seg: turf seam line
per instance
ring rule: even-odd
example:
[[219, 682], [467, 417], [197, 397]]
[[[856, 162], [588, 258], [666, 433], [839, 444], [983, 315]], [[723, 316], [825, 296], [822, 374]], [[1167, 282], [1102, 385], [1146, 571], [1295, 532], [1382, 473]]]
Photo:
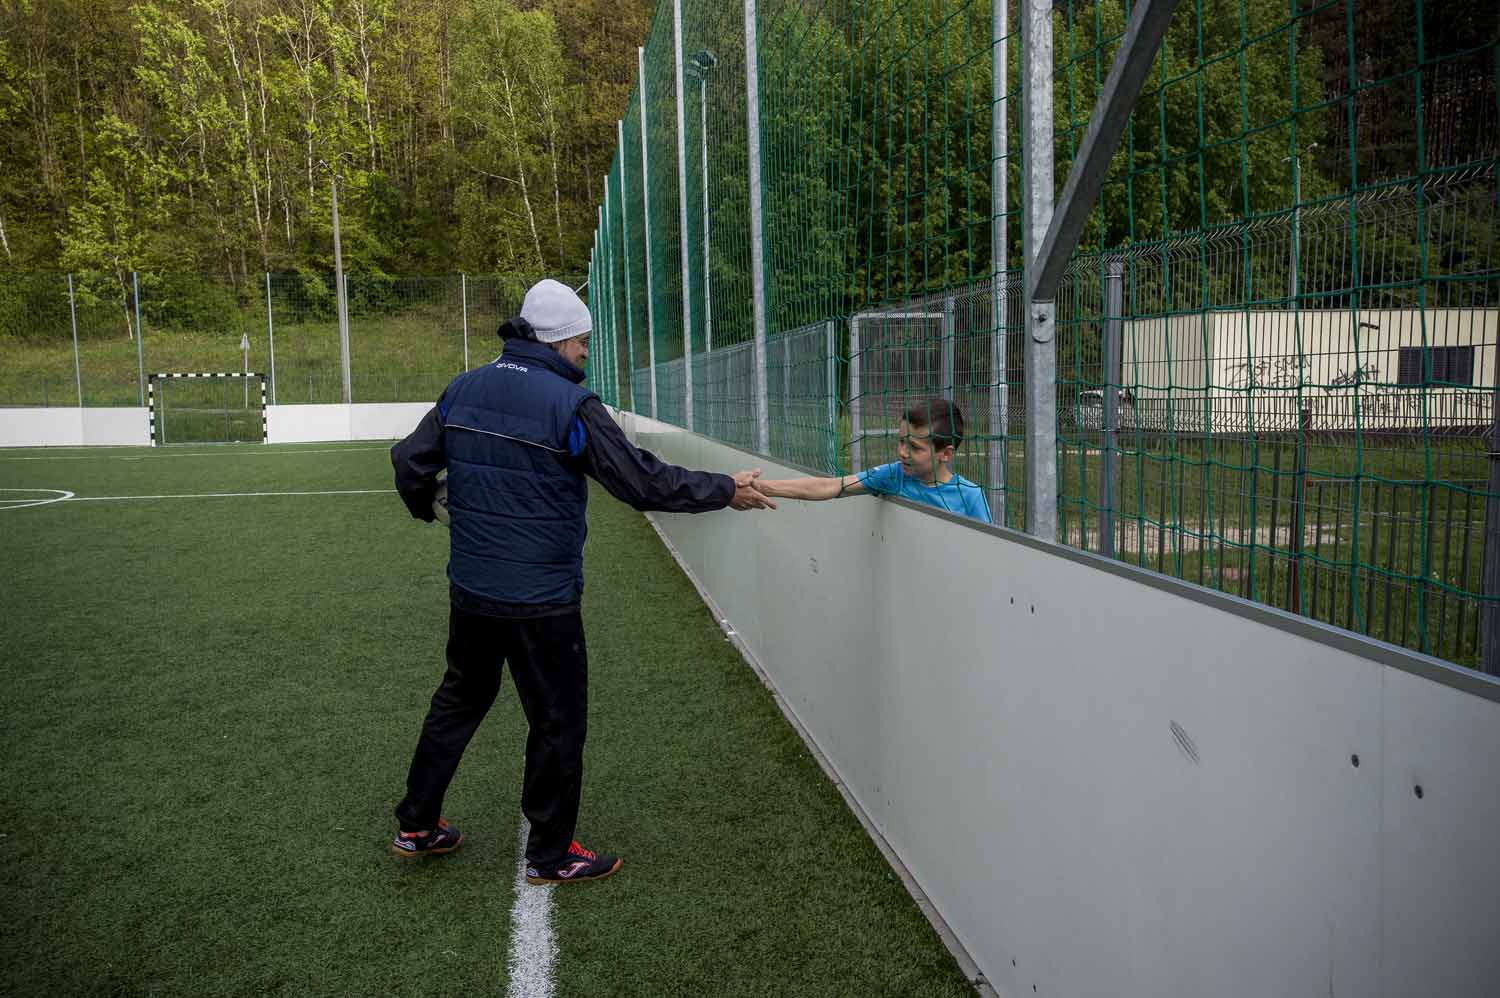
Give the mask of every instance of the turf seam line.
[[511, 929], [507, 969], [508, 975], [507, 998], [551, 998], [553, 991], [553, 966], [559, 950], [551, 926], [552, 887], [530, 885], [526, 879], [527, 864], [525, 854], [529, 830], [529, 822], [523, 817], [519, 826], [518, 864], [515, 885], [515, 899], [511, 911]]
[[856, 818], [957, 963], [962, 973], [981, 998], [1001, 998], [972, 957], [849, 789], [839, 774], [748, 645], [698, 578], [689, 564], [657, 521], [657, 514], [644, 515], [666, 549], [694, 587], [720, 628], [762, 684], [771, 694], [774, 702]]

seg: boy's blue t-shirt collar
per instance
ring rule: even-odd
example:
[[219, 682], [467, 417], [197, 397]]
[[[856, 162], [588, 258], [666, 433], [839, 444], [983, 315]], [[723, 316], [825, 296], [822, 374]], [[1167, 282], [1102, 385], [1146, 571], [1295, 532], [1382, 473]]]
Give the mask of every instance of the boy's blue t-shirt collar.
[[898, 495], [920, 503], [963, 515], [985, 523], [992, 522], [983, 493], [979, 486], [955, 472], [949, 481], [941, 484], [926, 485], [907, 474], [898, 461], [859, 472], [860, 483], [868, 491], [875, 494]]

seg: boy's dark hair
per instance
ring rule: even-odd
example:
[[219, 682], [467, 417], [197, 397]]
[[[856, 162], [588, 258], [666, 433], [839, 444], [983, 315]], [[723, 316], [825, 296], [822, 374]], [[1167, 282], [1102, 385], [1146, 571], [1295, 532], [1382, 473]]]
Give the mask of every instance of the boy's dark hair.
[[964, 438], [964, 419], [960, 408], [950, 400], [939, 398], [930, 398], [913, 403], [903, 414], [903, 418], [912, 429], [927, 429], [930, 442], [935, 451], [950, 445], [957, 448]]

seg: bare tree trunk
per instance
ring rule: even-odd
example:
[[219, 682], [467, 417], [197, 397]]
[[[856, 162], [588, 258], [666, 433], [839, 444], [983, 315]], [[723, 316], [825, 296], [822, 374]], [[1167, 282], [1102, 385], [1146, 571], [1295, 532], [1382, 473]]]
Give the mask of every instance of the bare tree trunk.
[[548, 144], [554, 187], [554, 213], [559, 254], [558, 267], [560, 272], [564, 267], [563, 234], [560, 213], [561, 196], [557, 155], [557, 131], [553, 96], [549, 92], [543, 102], [548, 128]]
[[31, 116], [37, 136], [37, 142], [41, 155], [41, 170], [43, 182], [50, 196], [59, 206], [63, 206], [63, 193], [57, 162], [57, 155], [51, 126], [50, 103], [50, 90], [48, 84], [46, 54], [39, 45], [29, 45], [27, 52], [27, 73], [31, 104]]
[[75, 119], [80, 155], [79, 161], [81, 174], [87, 177], [87, 155], [85, 137], [85, 116], [82, 104], [81, 85], [81, 71], [79, 46], [75, 40], [73, 52], [73, 59], [75, 90]]
[[540, 271], [545, 271], [546, 267], [532, 206], [530, 202], [524, 167], [522, 161], [518, 119], [514, 104], [512, 83], [508, 70], [504, 69], [502, 62], [501, 74], [506, 94], [506, 111], [512, 127], [513, 143], [520, 187]]
[[[273, 190], [273, 174], [271, 156], [271, 144], [268, 138], [263, 144], [264, 174], [264, 183], [266, 194], [266, 201], [264, 211], [264, 229], [266, 237], [266, 246], [263, 252], [263, 266], [269, 271], [269, 230], [274, 209]], [[266, 85], [266, 73], [263, 48], [259, 32], [255, 36], [257, 64], [259, 73], [257, 80], [257, 96], [259, 112], [260, 133], [264, 138], [269, 135], [267, 120], [269, 97]], [[288, 242], [290, 245], [290, 232], [288, 227]]]
[[439, 4], [439, 21], [437, 55], [438, 63], [437, 67], [440, 122], [442, 140], [452, 148], [456, 145], [450, 122], [451, 100], [449, 93], [450, 77], [449, 26], [449, 13], [447, 4]]
[[126, 280], [126, 274], [117, 255], [112, 260], [114, 274], [122, 294], [121, 300], [128, 340], [134, 341], [136, 335], [131, 306], [131, 294], [130, 285]]
[[248, 90], [237, 49], [234, 43], [231, 25], [229, 21], [226, 8], [218, 8], [216, 20], [234, 70], [241, 100], [245, 148], [245, 170], [251, 193], [253, 220], [262, 262], [266, 265], [269, 255], [269, 248], [265, 222], [262, 218], [260, 188], [255, 150], [255, 134], [250, 111]]
[[365, 3], [361, 1], [353, 5], [358, 24], [358, 46], [361, 59], [361, 81], [369, 150], [370, 168], [373, 173], [378, 169], [377, 148], [370, 91], [370, 85], [372, 72], [368, 17], [368, 12]]

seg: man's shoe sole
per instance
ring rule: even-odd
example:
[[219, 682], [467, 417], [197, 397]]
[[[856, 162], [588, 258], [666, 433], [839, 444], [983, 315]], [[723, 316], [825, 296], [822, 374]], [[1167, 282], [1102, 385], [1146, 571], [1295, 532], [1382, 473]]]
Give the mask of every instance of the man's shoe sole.
[[431, 855], [442, 855], [450, 853], [459, 848], [464, 841], [461, 835], [459, 840], [452, 845], [447, 847], [431, 848], [423, 850], [411, 851], [404, 850], [393, 844], [389, 847], [392, 853], [403, 858], [416, 858]]
[[544, 886], [583, 882], [589, 882], [602, 880], [616, 873], [622, 867], [622, 858], [617, 858], [615, 863], [608, 871], [597, 875], [564, 879], [555, 879], [527, 876], [526, 880], [530, 885]]

